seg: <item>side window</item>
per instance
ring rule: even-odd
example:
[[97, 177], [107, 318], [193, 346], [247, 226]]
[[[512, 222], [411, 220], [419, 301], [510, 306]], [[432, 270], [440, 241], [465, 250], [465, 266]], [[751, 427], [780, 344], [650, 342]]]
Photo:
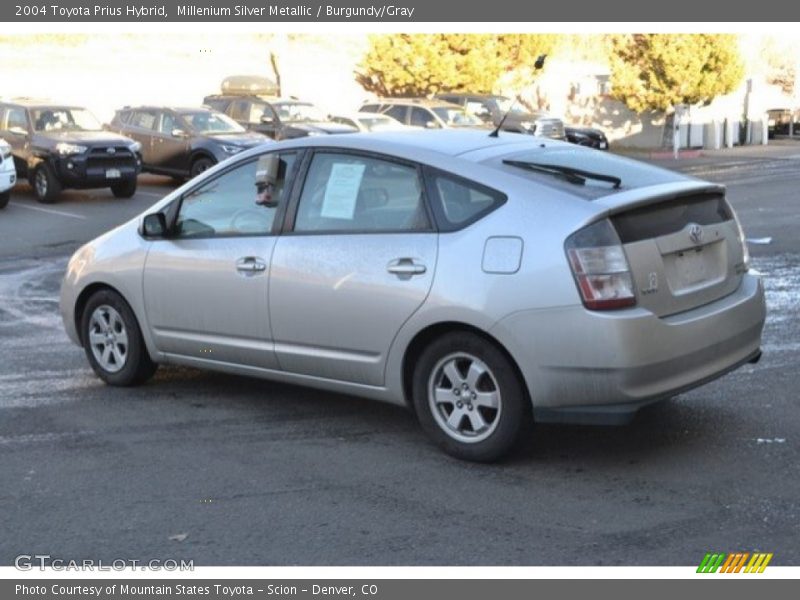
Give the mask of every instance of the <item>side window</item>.
[[11, 107], [7, 109], [6, 125], [5, 129], [9, 130], [15, 128], [28, 131], [28, 124], [25, 113], [25, 109]]
[[438, 123], [430, 112], [426, 109], [416, 107], [412, 107], [409, 125], [413, 126], [425, 128], [428, 122], [433, 121], [438, 127]]
[[395, 105], [390, 107], [382, 113], [394, 118], [404, 124], [408, 121], [406, 121], [407, 106], [403, 105]]
[[262, 122], [262, 117], [264, 117], [275, 120], [275, 112], [267, 103], [253, 102], [250, 106], [247, 122], [257, 124]]
[[489, 105], [485, 102], [477, 100], [472, 101], [468, 101], [466, 105], [466, 111], [484, 120], [488, 120], [491, 116]]
[[281, 153], [278, 158], [275, 181], [267, 190], [258, 179], [259, 160], [252, 160], [233, 169], [191, 191], [182, 201], [176, 223], [177, 236], [180, 238], [270, 234], [278, 205], [284, 198], [285, 185], [295, 160], [296, 153]]
[[368, 112], [375, 113], [379, 112], [380, 105], [376, 104], [365, 104], [360, 107], [359, 112]]
[[221, 112], [225, 112], [229, 105], [229, 101], [224, 99], [207, 98], [204, 100], [204, 104], [212, 108]]
[[321, 231], [365, 232], [392, 231], [422, 231], [430, 229], [430, 223], [425, 209], [422, 187], [416, 167], [369, 157], [325, 152], [315, 154], [309, 169], [299, 203], [294, 229], [298, 232]]
[[150, 130], [155, 128], [156, 121], [156, 114], [151, 111], [135, 111], [130, 119], [130, 126]]
[[230, 116], [235, 120], [249, 123], [258, 121], [258, 119], [255, 121], [251, 120], [251, 103], [246, 100], [237, 100], [231, 104], [229, 111]]
[[443, 221], [441, 229], [448, 230], [454, 230], [471, 222], [490, 212], [505, 201], [505, 195], [482, 185], [462, 178], [434, 172], [432, 176], [433, 184], [437, 197], [434, 202], [434, 207], [438, 220]]
[[354, 120], [345, 117], [336, 116], [331, 117], [331, 121], [339, 124], [346, 125], [353, 127], [359, 127]]
[[162, 112], [160, 115], [158, 131], [165, 135], [171, 135], [172, 131], [177, 128], [177, 121], [174, 115], [168, 112]]

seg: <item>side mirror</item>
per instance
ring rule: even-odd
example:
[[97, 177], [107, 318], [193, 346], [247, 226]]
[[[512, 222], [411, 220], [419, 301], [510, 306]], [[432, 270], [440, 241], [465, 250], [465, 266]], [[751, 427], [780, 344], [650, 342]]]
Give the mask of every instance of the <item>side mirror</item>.
[[276, 121], [274, 117], [269, 115], [263, 114], [260, 118], [261, 123], [266, 124], [272, 124]]
[[188, 137], [188, 134], [183, 130], [178, 128], [171, 130], [171, 136], [177, 138], [183, 138]]
[[256, 204], [261, 206], [272, 207], [277, 207], [280, 199], [280, 195], [276, 189], [279, 176], [281, 163], [280, 158], [277, 154], [271, 153], [259, 158], [256, 170]]
[[18, 126], [12, 126], [8, 131], [13, 134], [16, 135], [27, 135], [27, 131], [23, 128]]
[[162, 238], [166, 236], [167, 230], [166, 216], [162, 213], [147, 214], [144, 218], [142, 226], [142, 232], [143, 236], [153, 238]]
[[439, 127], [438, 123], [435, 121], [431, 120], [426, 122], [425, 127], [427, 129], [438, 129]]

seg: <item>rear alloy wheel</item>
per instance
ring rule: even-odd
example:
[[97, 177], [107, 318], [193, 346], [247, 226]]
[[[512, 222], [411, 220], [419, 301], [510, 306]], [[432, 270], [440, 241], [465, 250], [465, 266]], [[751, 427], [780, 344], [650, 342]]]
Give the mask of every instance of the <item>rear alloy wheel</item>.
[[200, 157], [193, 161], [190, 172], [191, 177], [193, 178], [208, 169], [214, 166], [215, 162], [211, 159], [207, 157]]
[[118, 293], [109, 290], [102, 290], [92, 295], [86, 305], [81, 322], [83, 345], [89, 361], [96, 374], [108, 384], [118, 386], [131, 386], [144, 382], [152, 376], [158, 366], [150, 358], [144, 343], [139, 326], [131, 309]]
[[61, 184], [53, 172], [52, 168], [46, 163], [41, 163], [35, 170], [33, 178], [33, 186], [38, 201], [42, 203], [53, 203], [61, 192]]
[[530, 410], [522, 385], [512, 363], [501, 350], [477, 335], [465, 331], [446, 335], [436, 340], [421, 354], [414, 373], [413, 398], [417, 415], [425, 431], [448, 453], [462, 459], [484, 462], [494, 461], [507, 454], [531, 425]]
[[130, 198], [135, 195], [137, 187], [137, 179], [133, 177], [115, 184], [111, 186], [111, 190], [114, 196], [118, 198]]

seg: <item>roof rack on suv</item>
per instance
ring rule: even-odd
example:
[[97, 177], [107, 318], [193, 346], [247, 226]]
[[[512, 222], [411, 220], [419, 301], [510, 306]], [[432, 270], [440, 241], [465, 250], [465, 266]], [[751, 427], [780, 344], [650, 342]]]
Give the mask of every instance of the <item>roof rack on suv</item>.
[[278, 85], [273, 81], [266, 77], [254, 75], [234, 75], [225, 78], [222, 82], [220, 87], [222, 95], [239, 95], [276, 96], [278, 93]]

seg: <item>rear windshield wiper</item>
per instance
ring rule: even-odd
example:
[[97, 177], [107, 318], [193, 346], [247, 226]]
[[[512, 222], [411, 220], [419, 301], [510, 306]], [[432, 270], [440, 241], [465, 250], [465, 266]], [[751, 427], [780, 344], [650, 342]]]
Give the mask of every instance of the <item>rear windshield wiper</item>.
[[619, 177], [587, 171], [575, 168], [558, 165], [538, 163], [514, 160], [503, 160], [504, 164], [532, 171], [545, 173], [561, 177], [573, 184], [584, 185], [588, 179], [606, 182], [612, 184], [613, 188], [617, 189], [621, 187], [622, 181]]

